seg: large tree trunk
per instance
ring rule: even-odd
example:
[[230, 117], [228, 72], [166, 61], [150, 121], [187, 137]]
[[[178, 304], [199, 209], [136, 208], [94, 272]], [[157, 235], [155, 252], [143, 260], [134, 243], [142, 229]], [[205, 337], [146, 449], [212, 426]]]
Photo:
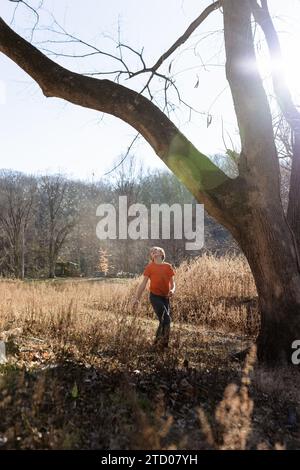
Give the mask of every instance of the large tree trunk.
[[298, 253], [300, 253], [300, 130], [297, 130], [293, 136], [293, 153], [291, 174], [290, 181], [289, 200], [287, 214], [287, 218], [291, 228], [295, 236], [296, 241], [297, 245]]
[[267, 210], [263, 208], [249, 209], [249, 213], [240, 219], [240, 227], [239, 244], [248, 260], [255, 282], [258, 294], [259, 306], [261, 317], [260, 333], [257, 339], [258, 357], [260, 361], [271, 364], [277, 364], [281, 362], [291, 363], [292, 343], [295, 339], [300, 339], [300, 278], [297, 254], [295, 250], [293, 237], [286, 222], [282, 208], [270, 205]]

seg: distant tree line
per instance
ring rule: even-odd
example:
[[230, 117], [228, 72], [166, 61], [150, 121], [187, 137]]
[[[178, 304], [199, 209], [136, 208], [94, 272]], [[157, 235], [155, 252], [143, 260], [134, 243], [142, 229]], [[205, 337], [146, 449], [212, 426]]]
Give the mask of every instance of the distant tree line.
[[[117, 209], [119, 196], [127, 196], [128, 204], [141, 203], [148, 207], [152, 204], [196, 203], [192, 196], [173, 175], [166, 171], [144, 171], [137, 163], [134, 157], [130, 157], [107, 177], [98, 181], [71, 180], [62, 174], [35, 176], [30, 176], [13, 170], [0, 170], [0, 277], [28, 278], [54, 277], [58, 275], [67, 275], [69, 266], [76, 266], [76, 270], [69, 271], [83, 276], [114, 275], [127, 275], [141, 272], [148, 259], [148, 247], [158, 244], [165, 248], [168, 260], [177, 266], [184, 259], [193, 257], [201, 253], [185, 250], [185, 240], [174, 239], [173, 221], [171, 217], [171, 240], [141, 240], [99, 240], [96, 235], [96, 228], [99, 218], [95, 212], [100, 203], [112, 203]], [[205, 214], [205, 244], [201, 252], [209, 250], [218, 253], [237, 248], [229, 234], [209, 217]]]

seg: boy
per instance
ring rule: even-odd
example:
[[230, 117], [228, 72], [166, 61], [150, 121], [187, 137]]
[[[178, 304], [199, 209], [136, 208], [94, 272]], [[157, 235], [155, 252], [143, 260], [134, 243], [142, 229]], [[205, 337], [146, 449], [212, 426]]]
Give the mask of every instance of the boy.
[[151, 262], [146, 267], [144, 271], [144, 278], [138, 289], [136, 296], [133, 302], [134, 307], [138, 303], [143, 292], [150, 278], [150, 301], [159, 321], [159, 325], [157, 330], [154, 344], [164, 347], [168, 346], [169, 339], [171, 318], [170, 313], [170, 305], [169, 300], [175, 291], [175, 283], [174, 278], [175, 272], [170, 264], [165, 262], [165, 251], [159, 247], [153, 247], [150, 251], [150, 256]]

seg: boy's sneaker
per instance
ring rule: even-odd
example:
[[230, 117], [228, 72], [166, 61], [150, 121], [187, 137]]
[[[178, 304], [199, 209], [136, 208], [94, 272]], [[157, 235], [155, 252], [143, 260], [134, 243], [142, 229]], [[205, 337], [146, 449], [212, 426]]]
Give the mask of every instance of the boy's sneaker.
[[167, 349], [168, 347], [168, 343], [167, 343], [162, 340], [155, 340], [150, 349], [151, 351], [156, 352], [162, 351]]

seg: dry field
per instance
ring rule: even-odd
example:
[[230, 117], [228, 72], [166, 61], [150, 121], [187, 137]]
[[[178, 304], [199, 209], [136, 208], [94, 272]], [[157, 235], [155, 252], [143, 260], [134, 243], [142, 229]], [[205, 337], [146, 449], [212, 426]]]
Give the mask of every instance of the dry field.
[[259, 327], [255, 285], [244, 258], [204, 256], [189, 264], [182, 264], [177, 271], [177, 291], [172, 303], [173, 324], [170, 348], [163, 352], [153, 352], [150, 347], [157, 324], [145, 294], [141, 306], [133, 312], [130, 300], [140, 280], [81, 280], [27, 281], [0, 280], [0, 333], [6, 347], [6, 362], [0, 365], [0, 448], [5, 449], [212, 449], [291, 449], [300, 448], [300, 385], [299, 370], [265, 370], [257, 366], [253, 346], [245, 362], [239, 362], [233, 354], [252, 344]]

